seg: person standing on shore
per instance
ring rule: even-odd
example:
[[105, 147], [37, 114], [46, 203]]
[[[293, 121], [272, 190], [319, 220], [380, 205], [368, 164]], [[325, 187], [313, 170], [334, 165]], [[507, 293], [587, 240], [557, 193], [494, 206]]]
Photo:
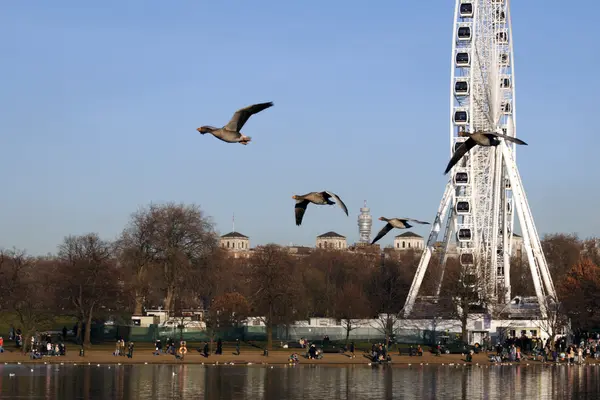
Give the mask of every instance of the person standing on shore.
[[127, 356], [128, 358], [132, 358], [133, 356], [134, 348], [134, 344], [131, 340], [128, 345], [128, 352]]
[[355, 345], [353, 341], [350, 344], [350, 348], [351, 358], [355, 358]]
[[239, 339], [236, 339], [236, 355], [240, 356], [240, 344]]

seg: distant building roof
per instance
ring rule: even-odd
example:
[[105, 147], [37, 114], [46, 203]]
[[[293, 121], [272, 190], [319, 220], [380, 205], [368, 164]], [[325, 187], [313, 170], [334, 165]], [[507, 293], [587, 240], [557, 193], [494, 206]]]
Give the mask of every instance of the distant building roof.
[[293, 254], [296, 254], [301, 255], [308, 254], [312, 252], [313, 248], [306, 246], [288, 246], [288, 251]]
[[345, 238], [345, 236], [344, 236], [332, 231], [329, 231], [316, 237], [319, 238]]
[[234, 231], [235, 232], [232, 232], [222, 235], [221, 238], [248, 238], [248, 236], [242, 234]]
[[407, 232], [406, 232], [396, 236], [396, 238], [402, 237], [407, 238], [423, 238], [423, 237], [415, 233], [409, 231]]

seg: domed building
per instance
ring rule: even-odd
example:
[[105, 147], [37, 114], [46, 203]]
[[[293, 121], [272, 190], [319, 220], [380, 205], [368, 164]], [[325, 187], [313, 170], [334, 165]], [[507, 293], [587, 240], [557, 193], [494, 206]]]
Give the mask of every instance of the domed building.
[[249, 237], [236, 231], [232, 231], [232, 232], [225, 234], [220, 237], [219, 244], [221, 248], [228, 250], [234, 253], [234, 256], [237, 257], [242, 254], [249, 254], [250, 244]]
[[316, 242], [316, 247], [319, 249], [328, 249], [347, 250], [347, 244], [346, 237], [335, 232], [331, 231], [318, 236], [317, 235]]
[[424, 238], [416, 233], [408, 231], [399, 235], [395, 237], [393, 246], [395, 250], [407, 250], [411, 249], [416, 250], [422, 250], [424, 247]]

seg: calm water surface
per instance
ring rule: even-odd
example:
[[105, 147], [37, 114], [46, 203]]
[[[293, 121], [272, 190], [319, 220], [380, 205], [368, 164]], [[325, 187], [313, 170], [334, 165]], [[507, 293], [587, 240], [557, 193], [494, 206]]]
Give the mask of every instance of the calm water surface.
[[37, 365], [33, 366], [10, 364], [0, 366], [0, 398], [67, 399], [278, 399], [501, 399], [600, 399], [600, 366], [492, 366], [488, 368], [473, 366], [462, 367], [440, 366], [343, 366], [223, 366], [181, 365], [86, 366], [62, 365]]

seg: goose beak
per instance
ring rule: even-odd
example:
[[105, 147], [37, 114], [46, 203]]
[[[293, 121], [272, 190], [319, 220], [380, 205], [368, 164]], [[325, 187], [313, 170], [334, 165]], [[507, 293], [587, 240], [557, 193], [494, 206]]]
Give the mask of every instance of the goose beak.
[[292, 199], [296, 199], [296, 195], [294, 195], [293, 194]]

